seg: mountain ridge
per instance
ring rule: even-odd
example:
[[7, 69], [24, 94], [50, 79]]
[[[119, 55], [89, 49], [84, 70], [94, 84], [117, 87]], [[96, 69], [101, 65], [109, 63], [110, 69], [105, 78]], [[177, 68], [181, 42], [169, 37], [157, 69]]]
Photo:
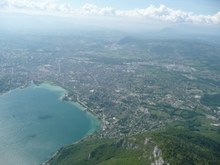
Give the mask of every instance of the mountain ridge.
[[199, 164], [220, 164], [220, 144], [197, 133], [191, 132], [185, 129], [181, 128], [170, 128], [172, 127], [166, 129], [157, 131], [144, 133], [136, 135], [122, 137], [113, 139], [101, 138], [101, 139], [94, 136], [84, 139], [77, 143], [70, 146], [64, 147], [60, 149], [58, 153], [47, 162], [43, 165], [64, 165], [71, 164], [75, 165], [82, 164], [87, 165], [91, 164], [108, 165], [122, 165], [124, 164], [128, 165], [130, 164], [135, 165], [144, 164], [148, 165], [177, 164], [190, 164], [194, 165]]

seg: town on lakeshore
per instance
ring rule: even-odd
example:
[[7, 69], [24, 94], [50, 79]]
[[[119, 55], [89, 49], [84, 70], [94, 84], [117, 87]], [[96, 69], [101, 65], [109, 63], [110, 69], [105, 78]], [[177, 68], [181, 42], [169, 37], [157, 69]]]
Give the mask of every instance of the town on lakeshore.
[[65, 101], [73, 101], [79, 103], [85, 111], [89, 111], [100, 119], [103, 125], [101, 130], [96, 133], [96, 136], [105, 137], [117, 137], [154, 130], [170, 125], [186, 127], [193, 131], [219, 132], [220, 118], [220, 79], [219, 68], [220, 60], [219, 56], [220, 52], [220, 47], [215, 42], [211, 42], [207, 36], [199, 40], [191, 40], [190, 36], [184, 36], [184, 40], [166, 37], [153, 39], [146, 34], [141, 36], [136, 34], [130, 34], [114, 31], [78, 31], [63, 34], [51, 33], [47, 35], [39, 33], [2, 33], [0, 39], [0, 93], [2, 94], [16, 88], [23, 88], [30, 85], [31, 83], [40, 84], [44, 82], [51, 82], [69, 91], [61, 98]]
[[121, 0], [117, 1], [93, 0], [86, 1], [56, 0], [0, 0], [0, 149], [0, 165], [137, 165], [220, 165], [220, 0], [200, 0], [188, 1], [161, 0], [149, 1], [139, 0], [133, 1]]

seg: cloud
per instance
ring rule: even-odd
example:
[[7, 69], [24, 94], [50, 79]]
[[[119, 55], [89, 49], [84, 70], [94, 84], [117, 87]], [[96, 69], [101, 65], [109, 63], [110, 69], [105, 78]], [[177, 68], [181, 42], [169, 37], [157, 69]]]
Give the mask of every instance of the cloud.
[[73, 7], [69, 4], [65, 3], [60, 5], [52, 3], [48, 1], [42, 2], [32, 2], [24, 0], [19, 0], [21, 1], [15, 0], [2, 0], [4, 1], [0, 2], [0, 8], [9, 9], [24, 9], [28, 10], [43, 11], [56, 12], [60, 12], [73, 13], [74, 11]]
[[116, 11], [116, 16], [126, 17], [137, 18], [143, 18], [141, 19], [150, 18], [164, 21], [173, 22], [189, 22], [199, 24], [199, 23], [212, 24], [219, 24], [220, 22], [220, 12], [212, 16], [208, 15], [195, 15], [191, 12], [185, 12], [181, 10], [175, 10], [170, 8], [163, 5], [160, 5], [159, 9], [158, 7], [157, 9], [154, 5], [150, 5], [148, 8], [144, 9], [136, 9], [128, 11]]
[[218, 24], [220, 21], [220, 10], [219, 12], [211, 17], [212, 22], [216, 24]]
[[115, 11], [114, 9], [110, 7], [100, 8], [93, 4], [85, 4], [82, 8], [77, 11], [81, 14], [97, 15], [104, 16], [115, 16]]
[[159, 20], [167, 22], [184, 22], [198, 24], [220, 24], [220, 11], [214, 15], [196, 15], [191, 12], [187, 12], [180, 10], [175, 10], [171, 8], [161, 5], [158, 7], [153, 6], [155, 5], [151, 5], [145, 9], [123, 10], [116, 10], [110, 7], [101, 8], [93, 4], [86, 4], [80, 8], [74, 9], [71, 5], [67, 3], [61, 4], [56, 4], [50, 1], [40, 2], [32, 2], [25, 0], [1, 0], [0, 5], [0, 9], [14, 9], [19, 10], [19, 9], [36, 11], [51, 12], [57, 12], [61, 14], [63, 13], [71, 15], [75, 15], [98, 16], [103, 16], [121, 18], [131, 18], [144, 20], [149, 18], [152, 19]]

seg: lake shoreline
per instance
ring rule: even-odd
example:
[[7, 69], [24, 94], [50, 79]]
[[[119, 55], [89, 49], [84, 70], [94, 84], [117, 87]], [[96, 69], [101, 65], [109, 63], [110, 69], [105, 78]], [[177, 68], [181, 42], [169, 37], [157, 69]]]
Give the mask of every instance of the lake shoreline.
[[[77, 143], [91, 135], [95, 133], [100, 131], [103, 125], [102, 121], [91, 111], [91, 113], [88, 107], [86, 109], [79, 103], [81, 102], [66, 101], [70, 104], [86, 114], [87, 117], [89, 122], [89, 129], [87, 133], [85, 133], [83, 137], [76, 141], [77, 140], [73, 140], [72, 143], [70, 143], [66, 145], [60, 146], [60, 148], [56, 151], [55, 149], [54, 152], [55, 152], [52, 157], [50, 156], [47, 157], [45, 162], [38, 162], [43, 165], [44, 165], [48, 164], [46, 163], [52, 159], [50, 158], [52, 158], [57, 155], [57, 154], [63, 146], [64, 147]], [[34, 90], [39, 88], [46, 89], [52, 91], [54, 91], [59, 96], [60, 94], [60, 97], [58, 99], [59, 101], [64, 102], [61, 98], [62, 96], [63, 95], [69, 91], [63, 87], [57, 84], [50, 82], [46, 81], [48, 82], [42, 82], [38, 84], [32, 83], [34, 82], [27, 84], [29, 85], [18, 87], [16, 88], [5, 92], [0, 95], [1, 96], [5, 96], [3, 95], [9, 94], [14, 91], [21, 91], [26, 90], [29, 88]]]
[[[91, 116], [96, 119], [100, 122], [100, 128], [97, 130], [91, 133], [89, 133], [84, 137], [81, 139], [66, 146], [62, 146], [65, 147], [67, 147], [74, 144], [79, 143], [79, 142], [93, 134], [93, 133], [98, 132], [101, 130], [102, 130], [103, 126], [102, 120], [97, 116], [96, 115], [93, 111], [89, 110], [88, 106], [87, 108], [82, 105], [80, 101], [79, 103], [78, 99], [76, 102], [72, 101], [66, 101], [72, 104], [85, 113], [87, 114], [85, 115]], [[52, 82], [47, 81], [42, 83], [39, 85], [43, 84], [47, 84], [51, 86], [58, 87], [63, 89], [67, 92], [69, 92], [69, 90], [57, 84]], [[49, 161], [58, 154], [60, 150], [62, 147], [57, 151], [56, 151], [54, 155], [50, 158], [41, 164], [42, 165], [49, 165]], [[60, 98], [61, 101], [63, 101], [65, 100], [62, 100], [63, 94]], [[38, 84], [37, 86], [39, 86]]]

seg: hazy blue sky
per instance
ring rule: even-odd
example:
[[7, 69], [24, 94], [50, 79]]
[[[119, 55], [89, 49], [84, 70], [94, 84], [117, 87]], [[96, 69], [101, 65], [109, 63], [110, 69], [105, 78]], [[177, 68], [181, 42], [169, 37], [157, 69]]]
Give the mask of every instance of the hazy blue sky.
[[100, 7], [108, 7], [106, 6], [112, 7], [117, 10], [131, 10], [137, 8], [146, 8], [150, 6], [152, 4], [158, 7], [162, 4], [168, 7], [172, 8], [176, 10], [180, 9], [184, 11], [191, 12], [193, 12], [197, 14], [216, 14], [219, 10], [220, 12], [220, 0], [131, 0], [133, 1], [125, 0], [81, 0], [77, 1], [69, 0], [61, 0], [55, 2], [62, 3], [69, 3], [75, 7], [80, 7], [87, 3], [94, 4]]
[[[121, 22], [119, 20], [133, 21], [150, 24], [156, 22], [164, 25], [167, 24], [187, 24], [203, 26], [211, 26], [220, 27], [220, 0], [0, 0], [0, 12], [11, 13], [28, 13], [42, 15], [51, 15], [66, 16], [74, 18], [89, 18], [89, 21], [94, 20], [98, 20], [97, 23], [100, 23], [100, 20], [106, 21], [106, 20], [110, 21], [117, 20], [116, 24]], [[115, 24], [112, 21], [111, 24]]]

